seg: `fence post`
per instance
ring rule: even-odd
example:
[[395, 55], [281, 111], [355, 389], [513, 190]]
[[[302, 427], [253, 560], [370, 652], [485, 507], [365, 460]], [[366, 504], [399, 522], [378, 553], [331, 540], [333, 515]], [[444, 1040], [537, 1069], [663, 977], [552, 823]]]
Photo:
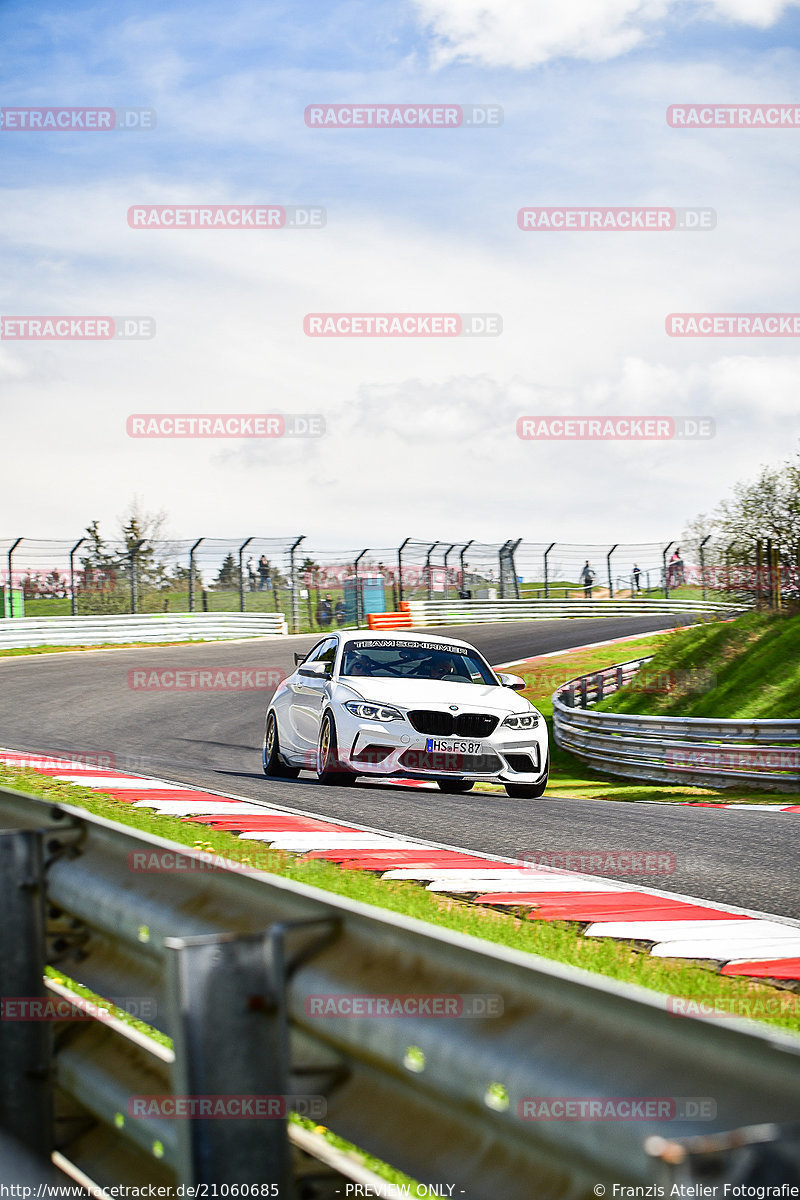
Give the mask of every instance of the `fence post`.
[[613, 553], [617, 548], [619, 544], [614, 544], [609, 551], [606, 557], [607, 561], [607, 570], [609, 586], [609, 598], [613, 599], [614, 594], [613, 585], [611, 561], [611, 557]]
[[189, 561], [189, 587], [188, 604], [190, 613], [194, 612], [194, 581], [195, 577], [194, 556], [196, 550], [205, 538], [199, 538], [193, 545], [190, 550]]
[[24, 537], [18, 537], [10, 548], [8, 552], [8, 616], [13, 619], [14, 613], [13, 583], [12, 570], [12, 556], [15, 549], [22, 541]]
[[434, 550], [439, 543], [437, 540], [430, 546], [426, 556], [426, 561], [425, 568], [427, 579], [427, 585], [428, 599], [429, 601], [433, 599], [433, 595], [430, 560]]
[[449, 600], [449, 587], [448, 564], [448, 559], [450, 554], [455, 547], [456, 543], [452, 543], [449, 547], [444, 556], [444, 565], [445, 577], [444, 581], [445, 589], [445, 600]]
[[295, 552], [305, 538], [305, 535], [300, 535], [290, 548], [289, 553], [291, 602], [292, 622], [292, 632], [296, 634], [299, 630], [299, 591], [295, 574]]
[[397, 555], [398, 561], [398, 590], [399, 602], [402, 602], [404, 597], [403, 588], [403, 580], [402, 553], [406, 546], [412, 539], [408, 536], [402, 543], [398, 549]]
[[710, 539], [711, 535], [705, 536], [699, 545], [699, 552], [701, 572], [702, 595], [702, 599], [706, 600], [706, 584], [705, 561], [705, 554], [704, 547]]
[[368, 552], [368, 548], [364, 548], [354, 561], [354, 574], [355, 590], [356, 612], [356, 625], [360, 629], [363, 615], [363, 597], [361, 593], [359, 570], [359, 564], [361, 560]]
[[464, 560], [465, 554], [474, 541], [474, 539], [472, 539], [466, 543], [460, 552], [459, 555], [461, 571], [461, 590], [462, 592], [466, 591], [466, 584]]
[[669, 576], [667, 566], [667, 554], [671, 547], [675, 544], [672, 540], [664, 549], [662, 554], [664, 587], [665, 593], [665, 598], [669, 599]]
[[77, 599], [75, 585], [74, 562], [74, 557], [77, 551], [86, 539], [82, 537], [71, 550], [69, 555], [70, 567], [70, 576], [71, 616], [77, 615]]
[[254, 537], [250, 537], [239, 547], [238, 554], [239, 595], [239, 603], [240, 612], [245, 612], [245, 601], [243, 567], [243, 554], [246, 547], [254, 540]]
[[548, 562], [548, 556], [556, 544], [554, 541], [549, 546], [544, 555], [544, 586], [545, 598], [549, 598], [549, 585]]
[[132, 543], [129, 548], [130, 574], [131, 615], [136, 615], [137, 611], [138, 591], [137, 566], [136, 557], [142, 545], [144, 545], [147, 539], [139, 539], [136, 543]]

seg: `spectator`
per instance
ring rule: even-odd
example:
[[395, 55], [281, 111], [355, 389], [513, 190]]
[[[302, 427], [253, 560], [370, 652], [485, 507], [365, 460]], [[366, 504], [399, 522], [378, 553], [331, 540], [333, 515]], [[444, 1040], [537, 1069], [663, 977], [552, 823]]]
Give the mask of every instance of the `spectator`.
[[632, 577], [633, 583], [633, 590], [637, 593], [641, 593], [641, 588], [640, 581], [641, 571], [636, 562], [633, 567]]
[[589, 560], [587, 560], [581, 573], [580, 580], [584, 587], [584, 592], [585, 598], [591, 599], [592, 593], [593, 582], [595, 578], [595, 573], [590, 565]]
[[326, 594], [325, 598], [318, 603], [316, 615], [318, 624], [325, 627], [331, 624], [333, 617], [333, 608], [331, 594]]
[[267, 590], [270, 582], [270, 564], [263, 553], [258, 564], [259, 586], [259, 590]]
[[246, 564], [248, 574], [249, 588], [250, 591], [255, 591], [257, 577], [255, 560], [251, 554]]

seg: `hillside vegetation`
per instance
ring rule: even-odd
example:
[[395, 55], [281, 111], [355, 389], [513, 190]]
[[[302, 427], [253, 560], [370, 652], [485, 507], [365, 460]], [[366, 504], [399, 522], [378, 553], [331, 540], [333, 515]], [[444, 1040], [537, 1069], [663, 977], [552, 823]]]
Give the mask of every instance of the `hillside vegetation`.
[[668, 635], [653, 658], [630, 684], [596, 706], [599, 710], [648, 715], [737, 718], [800, 718], [800, 615], [750, 613], [731, 622], [706, 624]]

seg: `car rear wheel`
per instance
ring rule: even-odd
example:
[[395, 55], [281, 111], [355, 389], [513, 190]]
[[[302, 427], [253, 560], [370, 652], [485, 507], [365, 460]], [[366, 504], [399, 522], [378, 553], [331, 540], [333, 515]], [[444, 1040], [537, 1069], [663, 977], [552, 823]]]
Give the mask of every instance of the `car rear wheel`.
[[277, 723], [274, 713], [270, 713], [267, 725], [262, 757], [264, 775], [279, 778], [297, 778], [299, 774], [299, 769], [286, 765], [280, 757]]
[[437, 780], [438, 787], [443, 792], [447, 794], [465, 794], [472, 790], [475, 782], [459, 778], [452, 779], [443, 779]]
[[317, 754], [317, 772], [320, 783], [328, 785], [347, 786], [353, 784], [356, 778], [355, 774], [349, 770], [341, 766], [338, 755], [338, 748], [335, 725], [331, 713], [326, 713], [322, 723]]

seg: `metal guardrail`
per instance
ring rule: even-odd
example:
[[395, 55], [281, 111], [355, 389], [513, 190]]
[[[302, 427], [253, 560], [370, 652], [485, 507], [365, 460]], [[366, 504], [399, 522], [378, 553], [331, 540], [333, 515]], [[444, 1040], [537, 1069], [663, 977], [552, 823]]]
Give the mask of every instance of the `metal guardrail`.
[[[277, 1184], [284, 1200], [297, 1195], [285, 1120], [194, 1120], [131, 1115], [132, 1097], [319, 1094], [326, 1102], [325, 1126], [419, 1180], [444, 1183], [472, 1200], [589, 1197], [597, 1183], [642, 1184], [654, 1179], [653, 1137], [670, 1140], [729, 1131], [758, 1122], [786, 1123], [794, 1118], [800, 1086], [800, 1039], [777, 1030], [730, 1020], [677, 1019], [658, 994], [455, 933], [268, 874], [203, 870], [194, 851], [70, 808], [2, 789], [0, 796], [0, 904], [4, 925], [0, 988], [6, 1006], [13, 997], [47, 997], [42, 974], [49, 963], [104, 998], [149, 997], [148, 1023], [173, 1038], [173, 1051], [119, 1020], [66, 1020], [62, 1023], [0, 1021], [0, 1127], [42, 1158], [56, 1151], [58, 1162], [102, 1185]], [[526, 1120], [526, 1099], [608, 1097], [707, 1097], [717, 1113], [630, 1120]], [[495, 996], [497, 1016], [431, 1017], [315, 1016], [314, 997], [340, 995]], [[131, 870], [167, 850], [198, 869]], [[316, 1197], [336, 1194], [319, 1184]]]
[[208, 613], [158, 614], [125, 614], [17, 618], [13, 620], [0, 620], [0, 649], [22, 648], [43, 645], [95, 645], [112, 642], [164, 642], [207, 639], [211, 640], [253, 637], [265, 635], [286, 635], [287, 629], [286, 618], [280, 613]]
[[570, 600], [537, 599], [533, 600], [513, 600], [409, 601], [407, 607], [415, 627], [442, 624], [462, 624], [501, 620], [548, 619], [566, 617], [607, 617], [676, 614], [687, 613], [700, 616], [716, 617], [746, 611], [750, 605], [734, 601], [720, 602], [716, 601], [633, 598], [619, 600], [578, 598]]
[[800, 785], [800, 719], [727, 719], [645, 716], [591, 710], [587, 707], [629, 683], [649, 658], [640, 658], [565, 682], [553, 695], [553, 727], [555, 742], [601, 772], [639, 779], [725, 788], [745, 785], [783, 792], [797, 792]]

